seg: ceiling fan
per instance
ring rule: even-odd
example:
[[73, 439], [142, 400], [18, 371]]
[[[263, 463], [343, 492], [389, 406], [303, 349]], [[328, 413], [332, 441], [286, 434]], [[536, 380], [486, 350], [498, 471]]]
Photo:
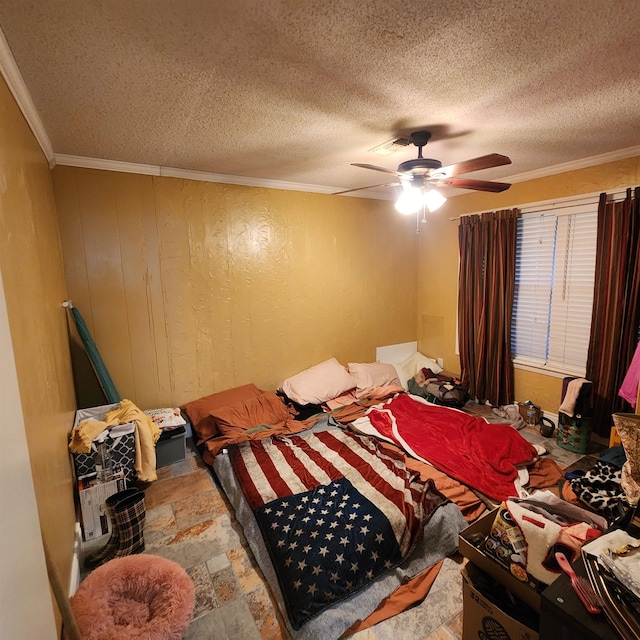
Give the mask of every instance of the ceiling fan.
[[[437, 160], [423, 157], [422, 150], [431, 137], [431, 132], [422, 130], [411, 133], [410, 138], [414, 145], [418, 147], [418, 158], [400, 163], [396, 171], [369, 164], [353, 163], [352, 166], [374, 170], [395, 176], [399, 181], [345, 190], [335, 193], [336, 195], [383, 186], [397, 186], [402, 185], [405, 191], [418, 190], [426, 198], [429, 192], [433, 193], [433, 187], [477, 190], [497, 193], [504, 191], [510, 187], [509, 183], [487, 181], [455, 177], [461, 174], [511, 164], [510, 158], [496, 153], [490, 154], [443, 167], [441, 162]], [[436, 192], [441, 199], [440, 205], [446, 200]]]

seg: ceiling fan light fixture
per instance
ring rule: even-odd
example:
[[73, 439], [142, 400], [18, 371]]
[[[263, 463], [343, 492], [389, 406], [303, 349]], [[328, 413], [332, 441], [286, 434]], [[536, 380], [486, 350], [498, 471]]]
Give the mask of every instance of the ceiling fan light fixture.
[[[396, 209], [407, 216], [421, 208], [432, 212], [436, 210], [447, 200], [441, 193], [430, 188], [430, 184], [435, 184], [440, 188], [464, 189], [494, 193], [499, 193], [509, 188], [511, 183], [496, 182], [457, 177], [467, 173], [512, 164], [509, 156], [493, 153], [445, 166], [439, 160], [423, 157], [422, 150], [431, 137], [431, 131], [414, 131], [409, 138], [418, 149], [418, 157], [401, 163], [396, 170], [369, 164], [351, 163], [355, 166], [373, 170], [394, 176], [394, 182], [368, 187], [361, 187], [339, 191], [336, 195], [382, 186], [395, 186], [401, 184], [405, 192], [397, 199]], [[415, 191], [420, 191], [420, 199], [415, 195]]]

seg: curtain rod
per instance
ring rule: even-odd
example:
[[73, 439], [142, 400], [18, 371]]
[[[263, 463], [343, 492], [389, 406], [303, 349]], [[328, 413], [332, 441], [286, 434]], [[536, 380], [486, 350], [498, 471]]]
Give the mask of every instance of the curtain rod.
[[[592, 202], [598, 202], [600, 195], [604, 191], [599, 191], [580, 195], [570, 196], [542, 201], [537, 202], [523, 206], [512, 205], [511, 207], [499, 207], [500, 210], [508, 208], [518, 208], [520, 213], [531, 213], [544, 208], [558, 208], [556, 209], [566, 208], [580, 204], [589, 204]], [[615, 201], [625, 199], [627, 190], [626, 188], [622, 190], [618, 189], [610, 193], [607, 193], [608, 201]], [[461, 214], [458, 216], [449, 218], [450, 221], [456, 221], [463, 217], [485, 213], [489, 211], [484, 210]]]

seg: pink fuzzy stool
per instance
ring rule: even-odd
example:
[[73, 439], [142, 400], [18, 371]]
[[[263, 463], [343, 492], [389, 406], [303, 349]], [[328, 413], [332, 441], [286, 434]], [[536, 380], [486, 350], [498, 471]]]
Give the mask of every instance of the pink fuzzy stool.
[[174, 562], [158, 556], [141, 554], [111, 560], [95, 570], [84, 580], [71, 600], [71, 606], [83, 640], [181, 640], [186, 632], [193, 612], [195, 600], [195, 589], [192, 580], [181, 566]]

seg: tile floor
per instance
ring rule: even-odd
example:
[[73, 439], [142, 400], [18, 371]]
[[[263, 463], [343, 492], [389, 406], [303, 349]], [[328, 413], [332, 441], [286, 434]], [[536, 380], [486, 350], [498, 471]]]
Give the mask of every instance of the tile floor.
[[[160, 478], [146, 489], [145, 552], [168, 558], [182, 565], [194, 581], [196, 589], [196, 603], [193, 618], [185, 638], [189, 640], [287, 640], [289, 636], [281, 622], [263, 578], [252, 557], [242, 532], [224, 495], [196, 450], [189, 445], [186, 460], [157, 470]], [[427, 598], [418, 606], [351, 636], [351, 640], [394, 640], [398, 638], [417, 640], [460, 640], [462, 633], [462, 588], [460, 570], [466, 560], [457, 554], [446, 560]], [[543, 438], [537, 430], [526, 428], [520, 432], [534, 444], [543, 444], [554, 459], [564, 468], [574, 464], [583, 456], [559, 448], [554, 439]], [[485, 416], [492, 422], [502, 421], [481, 405], [474, 412]]]

